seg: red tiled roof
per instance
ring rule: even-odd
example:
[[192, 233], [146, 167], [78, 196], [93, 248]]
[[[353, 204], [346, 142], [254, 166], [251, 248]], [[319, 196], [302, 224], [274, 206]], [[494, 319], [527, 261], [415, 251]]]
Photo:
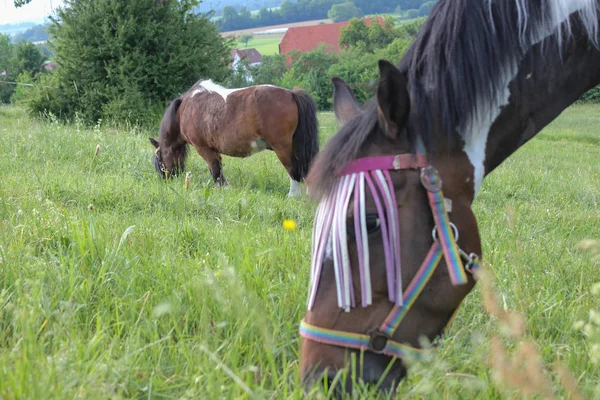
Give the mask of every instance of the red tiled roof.
[[232, 60], [236, 54], [241, 58], [239, 59], [243, 59], [250, 64], [257, 63], [261, 61], [261, 55], [255, 48], [243, 49], [239, 49], [235, 48], [234, 50], [233, 48], [231, 54]]
[[[336, 23], [299, 27], [289, 28], [279, 44], [279, 54], [285, 54], [287, 59], [286, 64], [288, 65], [292, 62], [289, 53], [295, 50], [302, 53], [314, 50], [321, 44], [324, 44], [326, 51], [339, 54], [339, 43], [341, 32], [341, 28], [348, 25], [349, 21]], [[365, 18], [365, 24], [370, 25], [372, 18]], [[381, 25], [384, 20], [380, 17], [376, 17]]]

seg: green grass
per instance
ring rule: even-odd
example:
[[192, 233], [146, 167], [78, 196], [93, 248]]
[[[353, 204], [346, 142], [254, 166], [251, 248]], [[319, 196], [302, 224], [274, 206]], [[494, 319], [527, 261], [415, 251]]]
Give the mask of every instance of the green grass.
[[[261, 55], [274, 55], [279, 54], [279, 44], [282, 38], [276, 37], [270, 37], [266, 38], [259, 35], [255, 35], [252, 40], [248, 43], [248, 48], [256, 48]], [[241, 49], [247, 48], [244, 43], [237, 41], [237, 47]]]
[[[298, 382], [298, 325], [305, 307], [314, 205], [303, 199], [287, 200], [288, 178], [272, 153], [264, 152], [247, 159], [224, 158], [224, 170], [231, 186], [230, 190], [213, 189], [206, 164], [193, 152], [190, 157], [191, 187], [185, 191], [183, 176], [167, 183], [158, 179], [150, 162], [152, 150], [147, 138], [155, 132], [98, 127], [91, 129], [32, 120], [19, 108], [0, 108], [0, 399], [86, 398], [245, 398], [299, 399], [304, 397]], [[475, 205], [483, 242], [485, 259], [492, 265], [502, 304], [526, 317], [526, 337], [534, 341], [547, 364], [559, 359], [573, 372], [586, 398], [597, 397], [600, 367], [592, 363], [588, 338], [571, 327], [576, 321], [587, 320], [590, 309], [599, 309], [598, 298], [589, 294], [592, 283], [600, 281], [599, 266], [588, 253], [574, 248], [582, 239], [599, 238], [600, 214], [600, 150], [597, 106], [575, 106], [487, 178]], [[516, 398], [515, 392], [495, 385], [487, 359], [490, 335], [498, 335], [499, 327], [483, 309], [478, 289], [469, 295], [433, 362], [415, 365], [398, 398], [456, 399], [469, 398], [487, 399]], [[320, 114], [322, 140], [333, 133], [336, 123], [330, 113]], [[281, 222], [288, 217], [297, 221], [299, 229], [285, 232]], [[93, 157], [98, 143], [101, 153]]]

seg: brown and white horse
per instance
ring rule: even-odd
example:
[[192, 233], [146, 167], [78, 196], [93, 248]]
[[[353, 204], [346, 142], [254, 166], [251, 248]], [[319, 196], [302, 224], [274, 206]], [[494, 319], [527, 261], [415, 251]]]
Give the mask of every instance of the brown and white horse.
[[[421, 356], [421, 338], [434, 343], [475, 283], [471, 273], [482, 250], [472, 203], [484, 177], [540, 131], [585, 92], [600, 83], [600, 51], [598, 47], [599, 0], [439, 0], [418, 36], [398, 67], [380, 60], [378, 93], [365, 107], [359, 108], [345, 82], [334, 78], [334, 110], [342, 127], [316, 159], [307, 180], [310, 193], [320, 202], [315, 221], [308, 307], [299, 331], [303, 337], [300, 354], [301, 377], [306, 384], [321, 379], [332, 380], [341, 369], [350, 368], [347, 377], [355, 376], [382, 389], [393, 389], [408, 372], [403, 359]], [[355, 381], [342, 379], [342, 389], [351, 390]], [[349, 362], [356, 355], [356, 364]]]
[[310, 96], [301, 89], [290, 90], [270, 85], [262, 85], [236, 89], [227, 89], [207, 79], [197, 83], [180, 97], [170, 103], [161, 122], [158, 141], [150, 137], [150, 142], [156, 148], [153, 162], [158, 173], [163, 177], [174, 175], [184, 170], [187, 148], [187, 144], [191, 144], [208, 165], [217, 187], [227, 185], [222, 168], [222, 154], [234, 157], [247, 157], [264, 149], [273, 150], [290, 175], [290, 197], [301, 195], [300, 184], [307, 174], [312, 161], [319, 149], [316, 105]]

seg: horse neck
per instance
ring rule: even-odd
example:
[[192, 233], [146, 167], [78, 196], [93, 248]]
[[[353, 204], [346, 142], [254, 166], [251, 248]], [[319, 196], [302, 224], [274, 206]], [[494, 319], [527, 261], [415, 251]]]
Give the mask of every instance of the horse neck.
[[525, 56], [520, 65], [518, 74], [510, 84], [510, 97], [509, 101], [491, 127], [486, 146], [485, 173], [487, 175], [552, 121], [565, 109], [579, 99], [582, 94], [600, 83], [600, 50], [593, 46], [584, 32], [578, 32], [573, 40], [563, 44], [562, 53], [558, 49], [556, 39], [552, 37], [533, 47]]

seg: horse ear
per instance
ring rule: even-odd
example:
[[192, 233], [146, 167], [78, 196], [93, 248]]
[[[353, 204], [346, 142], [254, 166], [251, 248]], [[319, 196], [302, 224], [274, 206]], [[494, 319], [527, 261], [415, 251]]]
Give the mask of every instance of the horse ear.
[[337, 77], [332, 77], [333, 91], [333, 107], [337, 122], [340, 126], [356, 117], [360, 113], [360, 109], [350, 89], [345, 81]]
[[155, 139], [151, 138], [149, 138], [150, 142], [154, 147], [158, 149], [159, 148], [159, 144]]
[[379, 81], [377, 90], [378, 116], [379, 124], [382, 129], [390, 138], [395, 139], [398, 134], [398, 130], [406, 124], [410, 106], [409, 96], [407, 86], [407, 78], [394, 65], [385, 60], [379, 60]]

